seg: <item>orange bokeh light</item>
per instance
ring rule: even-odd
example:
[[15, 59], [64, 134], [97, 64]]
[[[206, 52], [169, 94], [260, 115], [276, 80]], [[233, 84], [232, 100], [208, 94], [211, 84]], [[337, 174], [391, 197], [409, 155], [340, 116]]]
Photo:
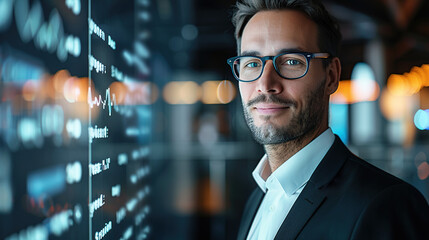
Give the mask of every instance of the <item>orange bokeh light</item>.
[[122, 82], [113, 82], [110, 86], [110, 93], [115, 95], [116, 104], [120, 105], [124, 104], [125, 99], [128, 93], [128, 87]]
[[424, 180], [428, 178], [429, 176], [429, 164], [427, 162], [423, 162], [417, 167], [418, 173], [418, 175], [419, 179]]
[[217, 92], [220, 81], [207, 81], [202, 84], [202, 86], [203, 92], [201, 101], [205, 104], [218, 104], [220, 103]]
[[24, 99], [25, 100], [31, 102], [29, 101], [34, 101], [36, 97], [36, 94], [39, 88], [38, 83], [34, 80], [27, 80], [23, 86], [22, 89], [22, 95]]
[[427, 64], [425, 64], [420, 67], [422, 71], [423, 73], [424, 71], [424, 76], [425, 76], [423, 81], [423, 85], [424, 87], [428, 87], [429, 85], [429, 65]]
[[337, 91], [331, 95], [331, 102], [335, 104], [351, 104], [359, 102], [370, 101], [375, 101], [379, 96], [380, 92], [380, 88], [375, 81], [369, 81], [365, 83], [365, 89], [358, 83], [352, 80], [341, 80], [339, 84]]
[[231, 102], [235, 97], [236, 95], [236, 89], [234, 85], [231, 81], [227, 80], [225, 80], [219, 82], [217, 90], [217, 97], [220, 102], [224, 104]]
[[54, 86], [54, 89], [59, 93], [63, 93], [64, 89], [64, 85], [67, 80], [71, 77], [69, 72], [66, 70], [61, 70], [56, 73], [55, 74], [52, 78]]
[[401, 75], [397, 74], [393, 74], [389, 76], [387, 83], [387, 89], [393, 94], [399, 96], [409, 96], [417, 93], [424, 87], [429, 86], [429, 65], [423, 65], [420, 67], [413, 67], [410, 72]]
[[402, 119], [408, 115], [412, 112], [415, 101], [413, 96], [405, 95], [395, 95], [387, 89], [384, 89], [381, 95], [380, 102], [380, 108], [383, 115], [388, 119], [392, 121]]
[[127, 95], [125, 97], [124, 104], [127, 105], [148, 105], [153, 103], [157, 100], [159, 93], [158, 87], [153, 83], [151, 82], [127, 82], [125, 84], [128, 89]]
[[176, 81], [174, 82], [169, 82], [164, 88], [163, 92], [163, 96], [166, 102], [170, 104], [194, 104], [200, 99], [201, 95], [201, 87], [197, 83], [190, 81]]
[[398, 96], [407, 96], [412, 95], [412, 91], [411, 88], [407, 82], [406, 78], [403, 75], [393, 74], [391, 75], [390, 75], [387, 81], [387, 90], [392, 94]]
[[88, 78], [83, 78], [71, 77], [65, 81], [63, 88], [63, 94], [66, 100], [71, 103], [80, 102], [86, 102], [88, 94], [87, 96], [89, 86], [89, 82]]

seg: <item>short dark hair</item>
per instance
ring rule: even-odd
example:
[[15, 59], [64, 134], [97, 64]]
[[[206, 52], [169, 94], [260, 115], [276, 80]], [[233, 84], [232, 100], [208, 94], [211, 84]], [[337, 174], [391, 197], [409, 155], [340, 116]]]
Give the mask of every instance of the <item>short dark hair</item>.
[[241, 39], [243, 31], [247, 23], [254, 15], [260, 11], [269, 10], [282, 10], [286, 9], [299, 11], [305, 14], [313, 21], [317, 24], [318, 30], [318, 44], [320, 51], [329, 53], [333, 57], [338, 56], [340, 42], [341, 40], [341, 35], [338, 24], [334, 18], [330, 15], [323, 5], [320, 0], [242, 0], [241, 2], [237, 1], [235, 10], [233, 14], [232, 21], [235, 27], [235, 37], [237, 41], [237, 48], [238, 54], [240, 54], [241, 48]]

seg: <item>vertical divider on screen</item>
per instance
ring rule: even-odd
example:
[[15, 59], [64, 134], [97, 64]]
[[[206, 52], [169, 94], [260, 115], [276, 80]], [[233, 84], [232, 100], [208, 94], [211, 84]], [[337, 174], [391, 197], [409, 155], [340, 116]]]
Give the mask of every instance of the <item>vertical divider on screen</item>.
[[[88, 79], [89, 83], [88, 84], [90, 90], [91, 88], [91, 71], [89, 65], [89, 56], [91, 53], [91, 34], [87, 30], [88, 38]], [[88, 183], [88, 204], [92, 202], [92, 174], [89, 174]], [[88, 139], [89, 143], [88, 144], [88, 167], [91, 166], [92, 162], [92, 144], [90, 140]], [[88, 211], [89, 234], [89, 240], [92, 240], [92, 222], [91, 211]], [[89, 31], [89, 21], [91, 18], [91, 0], [88, 0], [88, 29]], [[88, 118], [88, 125], [90, 128], [92, 124], [91, 121], [91, 107], [88, 107], [89, 111]]]

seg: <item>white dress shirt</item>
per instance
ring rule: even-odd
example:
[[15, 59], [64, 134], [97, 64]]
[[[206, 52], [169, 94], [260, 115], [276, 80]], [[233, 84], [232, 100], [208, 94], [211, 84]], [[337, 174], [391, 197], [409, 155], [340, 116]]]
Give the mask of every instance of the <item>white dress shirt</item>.
[[331, 129], [328, 129], [286, 161], [272, 173], [268, 161], [267, 155], [264, 155], [255, 169], [252, 174], [256, 182], [265, 194], [265, 196], [257, 212], [250, 229], [247, 240], [273, 240], [284, 220], [301, 192], [315, 170], [334, 142], [335, 137]]

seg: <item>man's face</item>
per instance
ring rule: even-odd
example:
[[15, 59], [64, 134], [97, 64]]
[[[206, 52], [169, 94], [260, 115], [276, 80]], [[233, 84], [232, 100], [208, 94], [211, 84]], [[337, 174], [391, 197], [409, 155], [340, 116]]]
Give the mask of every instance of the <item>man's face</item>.
[[[294, 80], [288, 80], [281, 77], [277, 74], [271, 61], [267, 61], [262, 75], [258, 80], [251, 82], [240, 82], [239, 86], [246, 120], [257, 141], [263, 145], [281, 143], [296, 139], [314, 131], [325, 124], [327, 128], [327, 117], [329, 96], [332, 92], [326, 89], [326, 79], [328, 75], [323, 67], [322, 60], [318, 59], [312, 59], [309, 64], [308, 72], [304, 77]], [[277, 55], [286, 49], [316, 53], [321, 51], [318, 46], [317, 25], [301, 12], [289, 10], [279, 11], [262, 11], [253, 16], [247, 24], [242, 34], [241, 47], [241, 55], [249, 54], [260, 56]]]

